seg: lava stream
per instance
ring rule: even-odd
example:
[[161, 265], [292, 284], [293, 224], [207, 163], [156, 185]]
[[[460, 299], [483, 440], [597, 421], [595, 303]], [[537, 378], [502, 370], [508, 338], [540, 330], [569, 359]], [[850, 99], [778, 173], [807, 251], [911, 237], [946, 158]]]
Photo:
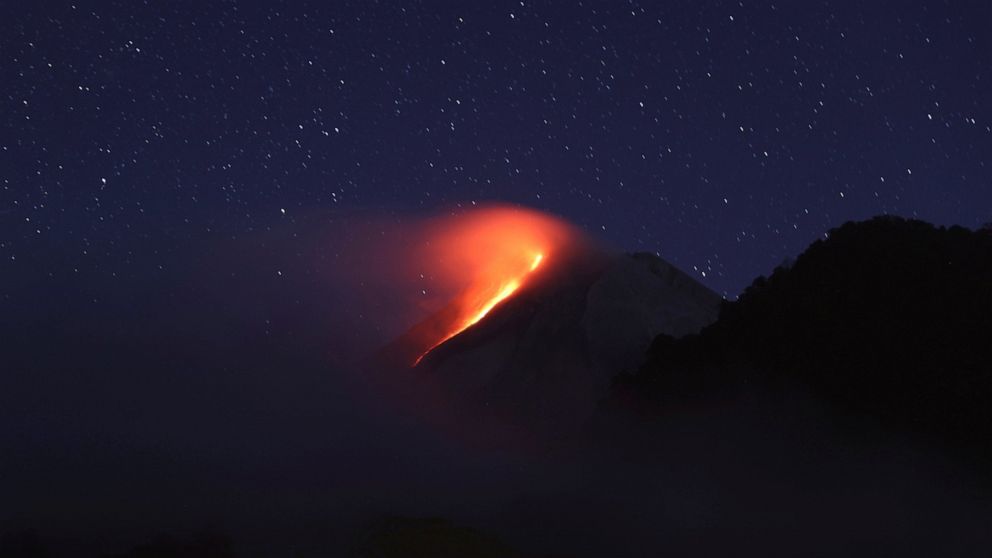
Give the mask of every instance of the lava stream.
[[529, 275], [539, 267], [544, 258], [544, 254], [538, 253], [532, 257], [526, 267], [522, 271], [510, 270], [511, 276], [494, 285], [477, 285], [462, 293], [460, 304], [462, 308], [461, 314], [468, 316], [453, 325], [453, 328], [418, 356], [414, 363], [414, 367], [429, 353], [437, 347], [479, 321], [489, 314], [492, 309], [519, 289]]

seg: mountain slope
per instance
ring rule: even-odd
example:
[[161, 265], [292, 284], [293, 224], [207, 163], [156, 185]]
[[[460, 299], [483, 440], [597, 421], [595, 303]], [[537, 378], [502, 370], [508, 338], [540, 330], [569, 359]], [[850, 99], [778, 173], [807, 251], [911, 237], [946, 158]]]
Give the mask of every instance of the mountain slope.
[[[646, 254], [626, 255], [581, 254], [558, 265], [493, 309], [483, 320], [430, 351], [414, 369], [394, 372], [436, 387], [436, 398], [455, 409], [456, 415], [515, 425], [531, 434], [559, 433], [576, 427], [594, 411], [597, 401], [607, 393], [612, 379], [620, 371], [637, 369], [651, 340], [660, 333], [679, 336], [694, 332], [716, 319], [722, 298], [658, 257]], [[410, 361], [408, 346], [417, 346], [424, 331], [431, 331], [433, 316], [390, 345], [386, 352], [394, 364]]]

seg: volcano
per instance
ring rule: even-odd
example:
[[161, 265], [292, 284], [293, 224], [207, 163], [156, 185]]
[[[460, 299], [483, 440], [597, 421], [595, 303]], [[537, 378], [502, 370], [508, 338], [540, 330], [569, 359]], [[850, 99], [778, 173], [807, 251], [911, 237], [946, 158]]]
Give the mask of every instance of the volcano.
[[660, 333], [678, 337], [697, 332], [717, 318], [722, 298], [666, 261], [649, 253], [614, 254], [578, 243], [550, 254], [528, 255], [531, 261], [523, 260], [520, 274], [491, 286], [488, 302], [466, 314], [459, 297], [400, 336], [382, 351], [378, 363], [388, 363], [389, 373], [421, 390], [429, 386], [431, 407], [444, 406], [460, 424], [478, 423], [497, 424], [528, 436], [557, 436], [573, 431], [593, 413], [599, 400], [606, 395], [614, 375], [638, 368], [651, 341]]

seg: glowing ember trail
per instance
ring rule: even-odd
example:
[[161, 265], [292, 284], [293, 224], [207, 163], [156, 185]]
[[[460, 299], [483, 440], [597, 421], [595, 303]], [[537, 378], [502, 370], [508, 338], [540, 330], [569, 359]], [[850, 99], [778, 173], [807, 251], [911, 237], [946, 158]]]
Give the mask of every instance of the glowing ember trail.
[[574, 228], [555, 218], [541, 213], [516, 207], [497, 206], [473, 210], [460, 215], [435, 219], [427, 228], [422, 251], [415, 255], [420, 264], [420, 277], [430, 279], [438, 294], [448, 291], [450, 298], [425, 321], [414, 328], [408, 338], [413, 343], [414, 367], [434, 349], [483, 319], [497, 306], [525, 286], [539, 268], [546, 266], [550, 256], [558, 252], [567, 252], [566, 246], [578, 236]]
[[431, 350], [460, 333], [486, 316], [493, 308], [512, 294], [521, 286], [527, 275], [537, 269], [543, 260], [544, 254], [535, 254], [527, 270], [521, 275], [508, 280], [505, 284], [501, 285], [497, 292], [483, 301], [481, 308], [457, 325], [455, 329], [431, 346], [415, 360], [414, 365], [418, 364]]

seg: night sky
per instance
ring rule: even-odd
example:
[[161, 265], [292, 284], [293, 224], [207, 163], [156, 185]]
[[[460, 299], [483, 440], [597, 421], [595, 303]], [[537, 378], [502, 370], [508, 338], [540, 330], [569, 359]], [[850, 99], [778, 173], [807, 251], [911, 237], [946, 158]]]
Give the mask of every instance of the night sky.
[[[408, 414], [365, 384], [367, 356], [427, 314], [428, 288], [395, 277], [415, 273], [407, 225], [492, 202], [523, 205], [561, 217], [616, 250], [654, 252], [729, 299], [843, 222], [887, 213], [975, 229], [992, 220], [992, 9], [989, 0], [929, 2], [387, 2], [7, 2], [0, 3], [0, 552], [7, 530], [38, 529], [63, 556], [113, 556], [165, 532], [217, 526], [252, 555], [329, 555], [367, 519], [389, 514], [450, 517], [561, 555], [644, 555], [640, 545], [695, 544], [743, 532], [851, 549], [832, 531], [849, 524], [851, 541], [891, 531], [911, 547], [931, 530], [928, 512], [963, 532], [988, 517], [987, 505], [936, 458], [918, 458], [892, 441], [899, 466], [855, 447], [837, 453], [832, 428], [806, 428], [744, 409], [725, 424], [690, 417], [664, 431], [664, 461], [635, 464], [610, 451], [566, 462], [479, 450]], [[793, 530], [797, 509], [812, 512]], [[804, 451], [824, 451], [825, 466]]]
[[[166, 256], [202, 242], [294, 227], [304, 215], [329, 219], [363, 210], [388, 217], [492, 200], [523, 204], [562, 216], [622, 250], [656, 252], [725, 296], [734, 297], [748, 284], [843, 221], [888, 213], [974, 228], [992, 219], [992, 125], [990, 80], [992, 4], [957, 0], [940, 2], [592, 2], [564, 2], [136, 3], [7, 2], [0, 13], [0, 81], [3, 85], [0, 140], [0, 273], [20, 284], [83, 277], [98, 282], [154, 274], [167, 265]], [[9, 282], [0, 295], [9, 302], [19, 294]]]

